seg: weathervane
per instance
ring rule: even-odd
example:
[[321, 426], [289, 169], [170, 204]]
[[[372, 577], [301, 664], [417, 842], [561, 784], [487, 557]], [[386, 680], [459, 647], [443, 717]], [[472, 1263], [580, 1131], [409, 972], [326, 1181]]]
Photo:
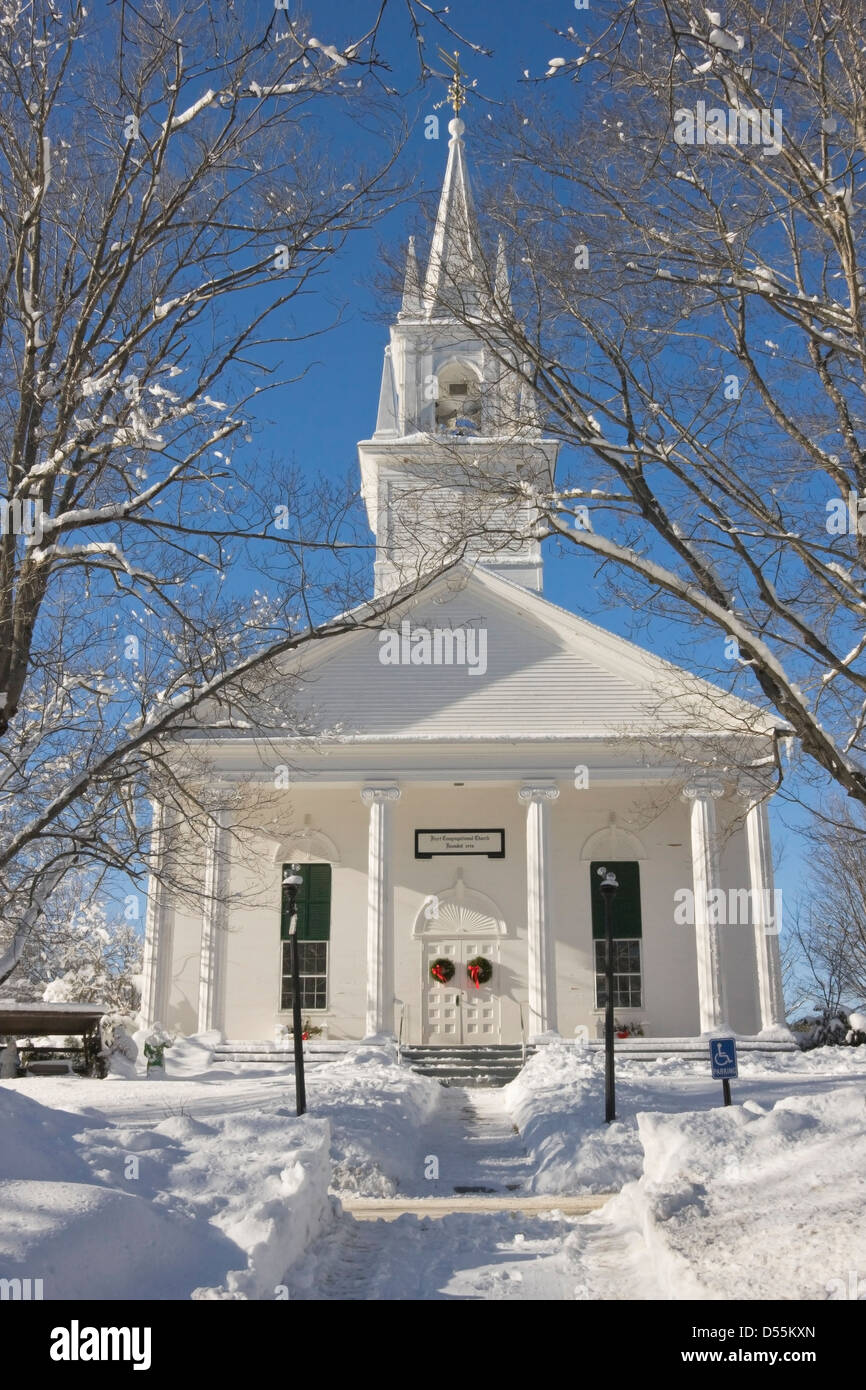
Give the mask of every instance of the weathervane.
[[461, 71], [459, 60], [459, 52], [455, 50], [453, 55], [446, 52], [443, 48], [439, 47], [438, 51], [442, 59], [451, 71], [452, 75], [449, 85], [446, 99], [434, 104], [434, 109], [438, 109], [448, 102], [452, 105], [455, 115], [459, 117], [461, 107], [465, 104], [467, 92], [477, 86], [477, 78], [468, 84], [463, 80], [467, 75]]

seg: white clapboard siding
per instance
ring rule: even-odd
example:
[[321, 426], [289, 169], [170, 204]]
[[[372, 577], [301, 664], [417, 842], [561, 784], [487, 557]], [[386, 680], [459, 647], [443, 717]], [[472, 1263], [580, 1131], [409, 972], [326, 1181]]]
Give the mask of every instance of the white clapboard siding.
[[[477, 627], [487, 633], [486, 672], [473, 676], [465, 666], [384, 665], [379, 659], [382, 645], [379, 632], [362, 631], [334, 644], [332, 655], [302, 664], [295, 692], [295, 708], [310, 710], [321, 733], [339, 729], [343, 736], [424, 737], [470, 736], [481, 737], [564, 735], [582, 737], [639, 732], [639, 727], [673, 726], [695, 728], [696, 679], [621, 640], [486, 572], [474, 571], [462, 591], [452, 594], [442, 580], [403, 614], [414, 628]], [[709, 727], [718, 727], [720, 691], [708, 706]], [[400, 631], [401, 614], [389, 620], [389, 629]]]

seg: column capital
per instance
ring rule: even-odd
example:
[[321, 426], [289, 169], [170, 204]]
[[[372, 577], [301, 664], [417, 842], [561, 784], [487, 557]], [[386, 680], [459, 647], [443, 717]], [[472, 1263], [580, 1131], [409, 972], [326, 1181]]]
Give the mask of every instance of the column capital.
[[681, 793], [683, 798], [690, 801], [721, 798], [725, 792], [725, 785], [720, 777], [708, 773], [693, 776], [684, 786]]
[[751, 804], [767, 801], [777, 788], [768, 782], [766, 778], [758, 774], [744, 774], [737, 779], [736, 793], [739, 798]]
[[533, 781], [522, 784], [518, 791], [518, 797], [521, 802], [526, 803], [545, 801], [555, 801], [560, 795], [559, 788], [552, 782]]
[[388, 785], [364, 786], [361, 791], [361, 798], [364, 804], [368, 806], [379, 803], [388, 802], [397, 802], [401, 796], [401, 790], [397, 785]]

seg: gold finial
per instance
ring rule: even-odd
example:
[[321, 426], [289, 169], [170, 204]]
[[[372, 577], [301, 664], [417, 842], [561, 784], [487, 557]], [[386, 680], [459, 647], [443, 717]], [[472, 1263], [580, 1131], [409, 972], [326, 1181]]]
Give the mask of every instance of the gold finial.
[[467, 92], [477, 86], [477, 78], [470, 83], [464, 81], [466, 74], [461, 71], [459, 60], [459, 52], [455, 50], [453, 56], [440, 47], [438, 51], [442, 59], [451, 71], [452, 75], [448, 88], [446, 101], [442, 101], [434, 104], [434, 110], [449, 102], [452, 106], [455, 114], [459, 118], [461, 107], [465, 104]]

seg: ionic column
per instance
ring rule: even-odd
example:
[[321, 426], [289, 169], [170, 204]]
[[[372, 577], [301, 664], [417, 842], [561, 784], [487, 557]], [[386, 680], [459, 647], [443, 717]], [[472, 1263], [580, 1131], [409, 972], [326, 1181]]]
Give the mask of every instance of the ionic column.
[[750, 898], [755, 940], [758, 991], [762, 1031], [787, 1029], [782, 983], [782, 972], [779, 939], [781, 916], [775, 895], [770, 833], [765, 789], [744, 782], [740, 789], [748, 804], [745, 825], [750, 881]]
[[166, 854], [166, 812], [162, 805], [153, 800], [149, 857], [150, 869], [148, 879], [142, 983], [141, 1011], [144, 1026], [148, 1028], [161, 1021], [165, 1002], [162, 996], [161, 981], [163, 975], [161, 953], [167, 947], [164, 940], [165, 892], [162, 880]]
[[217, 1025], [217, 1017], [222, 951], [222, 938], [228, 870], [228, 812], [223, 808], [216, 808], [211, 813], [205, 862], [198, 1009], [198, 1032], [212, 1031]]
[[390, 948], [388, 938], [391, 925], [389, 908], [390, 902], [390, 829], [391, 805], [400, 799], [400, 788], [389, 786], [365, 786], [361, 792], [362, 801], [369, 807], [368, 877], [366, 1036], [373, 1036], [385, 1031], [385, 999], [386, 955]]
[[701, 1033], [705, 1034], [726, 1028], [726, 1004], [719, 929], [711, 914], [709, 895], [719, 889], [718, 852], [715, 800], [724, 794], [722, 783], [702, 779], [683, 789], [683, 796], [691, 802], [690, 822], [700, 1024]]
[[558, 788], [552, 783], [526, 784], [519, 789], [518, 796], [527, 809], [526, 869], [527, 877], [528, 984], [529, 1036], [556, 1030], [556, 999], [552, 983], [551, 900], [548, 840], [549, 804], [560, 796]]

